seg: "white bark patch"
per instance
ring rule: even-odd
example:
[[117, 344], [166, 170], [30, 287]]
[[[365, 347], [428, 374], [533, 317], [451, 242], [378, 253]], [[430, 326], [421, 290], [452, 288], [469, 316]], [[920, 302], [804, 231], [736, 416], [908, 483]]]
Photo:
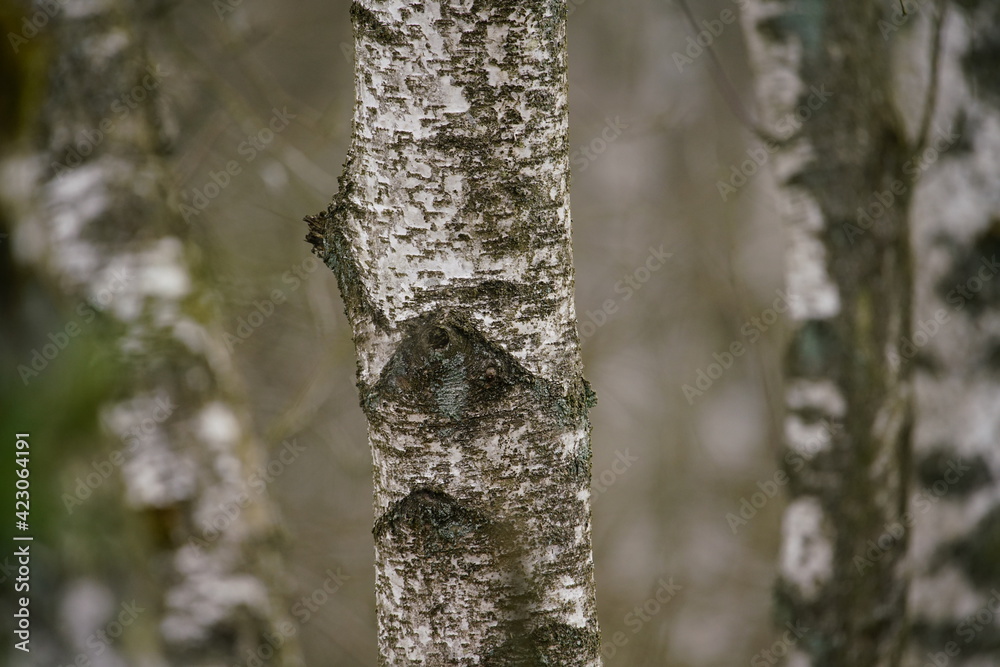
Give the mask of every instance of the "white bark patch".
[[789, 297], [790, 314], [794, 320], [824, 319], [835, 316], [840, 311], [840, 300], [839, 291], [827, 271], [827, 255], [825, 247], [815, 234], [809, 231], [801, 224], [792, 224], [789, 229], [789, 244], [787, 252], [787, 289]]
[[157, 324], [165, 325], [176, 321], [180, 315], [177, 302], [191, 291], [191, 283], [188, 270], [184, 263], [182, 243], [175, 237], [165, 237], [155, 241], [147, 247], [134, 253], [115, 257], [90, 285], [91, 301], [100, 305], [107, 302], [106, 295], [110, 295], [110, 307], [115, 316], [123, 322], [133, 321], [144, 312], [152, 315]]
[[71, 285], [85, 284], [101, 265], [103, 257], [99, 249], [86, 240], [85, 227], [100, 218], [111, 204], [111, 200], [106, 190], [108, 180], [116, 178], [115, 172], [123, 166], [115, 158], [105, 158], [78, 167], [62, 177], [48, 183], [45, 189], [47, 204], [44, 212], [50, 219], [40, 224], [51, 224], [51, 242], [56, 245], [47, 248], [51, 258], [58, 268], [56, 273], [71, 281]]
[[786, 662], [786, 667], [810, 667], [814, 664], [811, 656], [807, 653], [798, 649], [793, 649], [788, 655]]
[[259, 578], [247, 575], [235, 574], [226, 567], [220, 567], [228, 558], [220, 558], [218, 554], [209, 555], [191, 544], [178, 549], [175, 558], [175, 570], [183, 578], [180, 584], [170, 589], [166, 598], [167, 614], [162, 623], [162, 632], [168, 641], [181, 643], [206, 641], [206, 633], [233, 614], [233, 610], [243, 608], [255, 611], [266, 610], [269, 604], [268, 592]]
[[90, 61], [99, 66], [103, 65], [106, 66], [111, 59], [127, 48], [130, 42], [128, 35], [123, 29], [116, 31], [111, 31], [88, 40], [86, 40], [84, 48], [91, 50]]
[[795, 587], [806, 601], [815, 599], [821, 590], [831, 579], [833, 572], [833, 546], [831, 538], [831, 529], [818, 499], [810, 496], [802, 496], [792, 501], [785, 511], [782, 528], [782, 544], [780, 560], [780, 569], [783, 577]]
[[91, 648], [87, 646], [87, 639], [93, 640], [95, 633], [107, 624], [108, 620], [113, 618], [116, 605], [116, 596], [105, 584], [90, 578], [79, 578], [67, 585], [65, 593], [61, 601], [59, 619], [76, 648], [85, 650]]
[[786, 406], [792, 410], [817, 410], [832, 419], [842, 418], [846, 413], [847, 405], [843, 394], [839, 388], [831, 379], [808, 379], [796, 378], [791, 380], [786, 392]]
[[206, 354], [209, 346], [206, 343], [209, 336], [206, 330], [200, 323], [189, 317], [182, 316], [173, 324], [173, 335], [186, 346], [189, 352], [196, 355], [201, 355]]
[[785, 441], [790, 449], [808, 459], [820, 453], [830, 451], [832, 440], [830, 429], [826, 422], [807, 422], [797, 415], [790, 415], [785, 418], [784, 427]]
[[[756, 69], [755, 86], [766, 125], [770, 126], [794, 108], [805, 86], [800, 73], [803, 50], [801, 40], [792, 35], [788, 40], [776, 41], [757, 39], [747, 39], [747, 49]], [[784, 2], [750, 2], [741, 7], [740, 16], [746, 34], [754, 35], [760, 23], [770, 20], [780, 20], [788, 9]]]
[[169, 418], [171, 401], [167, 394], [139, 395], [102, 409], [102, 420], [106, 428], [118, 437], [128, 455], [123, 466], [128, 501], [135, 507], [162, 507], [192, 498], [197, 487], [196, 465], [170, 444], [170, 438], [164, 426], [165, 419]]
[[243, 464], [236, 454], [237, 445], [244, 432], [236, 416], [229, 406], [218, 400], [204, 407], [195, 418], [195, 431], [202, 443], [214, 453], [213, 462], [215, 472], [219, 479], [218, 486], [220, 491], [227, 486], [238, 492], [245, 483]]

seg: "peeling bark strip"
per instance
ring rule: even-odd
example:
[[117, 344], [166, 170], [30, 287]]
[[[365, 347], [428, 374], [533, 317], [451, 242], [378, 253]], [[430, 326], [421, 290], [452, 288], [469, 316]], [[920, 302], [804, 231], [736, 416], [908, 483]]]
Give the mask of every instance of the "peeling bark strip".
[[[162, 100], [156, 101], [157, 76], [168, 77], [172, 72], [151, 65], [143, 46], [145, 23], [153, 14], [126, 0], [62, 0], [53, 27], [46, 107], [39, 112], [44, 149], [11, 165], [2, 182], [17, 184], [4, 192], [19, 210], [14, 242], [21, 254], [73, 298], [100, 310], [109, 329], [108, 352], [119, 363], [114, 396], [102, 406], [102, 420], [126, 458], [122, 466], [127, 505], [141, 513], [157, 543], [148, 547], [149, 573], [163, 599], [151, 600], [159, 636], [151, 637], [128, 662], [209, 667], [247, 662], [274, 667], [300, 665], [296, 635], [281, 598], [283, 569], [277, 547], [279, 531], [271, 505], [263, 498], [244, 504], [246, 479], [259, 464], [260, 449], [232, 361], [223, 344], [221, 326], [204, 285], [199, 283], [194, 254], [182, 239], [183, 221], [166, 203], [168, 176], [161, 152], [165, 144]], [[110, 571], [119, 561], [102, 546], [101, 560]], [[228, 526], [219, 534], [214, 523], [224, 513]]]
[[583, 377], [574, 309], [569, 215], [565, 3], [548, 1], [415, 3], [396, 1], [353, 3], [356, 46], [356, 101], [352, 142], [339, 190], [327, 211], [309, 218], [311, 243], [337, 276], [358, 351], [358, 382], [375, 464], [376, 580], [381, 665], [600, 665], [589, 520], [590, 452], [588, 410], [595, 398]]
[[953, 129], [960, 136], [947, 151], [935, 155], [916, 192], [913, 209], [914, 253], [917, 265], [914, 328], [906, 354], [914, 361], [917, 411], [914, 433], [913, 537], [909, 557], [913, 580], [909, 598], [910, 638], [904, 666], [921, 667], [929, 662], [957, 667], [1000, 664], [1000, 383], [1000, 162], [1000, 34], [1000, 4], [985, 2], [949, 3], [943, 30], [940, 106], [933, 125]]
[[[833, 435], [829, 446], [795, 469], [789, 469], [791, 501], [784, 518], [779, 582], [776, 590], [778, 623], [796, 622], [810, 628], [788, 662], [797, 666], [885, 666], [898, 664], [903, 639], [905, 583], [900, 562], [908, 536], [894, 526], [905, 508], [911, 406], [909, 364], [894, 364], [909, 328], [911, 283], [906, 219], [910, 194], [891, 189], [911, 153], [903, 126], [891, 102], [890, 51], [878, 28], [893, 3], [858, 0], [839, 2], [754, 0], [743, 14], [767, 130], [805, 101], [812, 85], [823, 85], [832, 95], [797, 134], [787, 136], [774, 162], [789, 235], [787, 282], [794, 330], [787, 354], [787, 395], [786, 448], [809, 451], [798, 436], [824, 420], [842, 425]], [[886, 190], [894, 197], [874, 226], [854, 239], [844, 231], [857, 223], [858, 209]], [[900, 545], [859, 566], [873, 544], [885, 544], [887, 534]]]

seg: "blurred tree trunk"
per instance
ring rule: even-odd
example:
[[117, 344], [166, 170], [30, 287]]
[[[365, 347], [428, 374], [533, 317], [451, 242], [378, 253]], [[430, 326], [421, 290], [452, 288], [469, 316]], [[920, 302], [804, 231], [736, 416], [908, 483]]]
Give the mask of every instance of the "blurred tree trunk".
[[358, 384], [374, 457], [376, 573], [380, 665], [600, 665], [589, 520], [590, 449], [587, 413], [595, 398], [583, 376], [574, 308], [569, 204], [565, 4], [532, 0], [524, 3], [390, 2], [355, 2], [352, 8], [356, 45], [356, 101], [352, 142], [338, 192], [328, 210], [310, 219], [310, 240], [338, 278], [358, 353]]
[[[920, 667], [928, 663], [954, 666], [1000, 664], [1000, 408], [1000, 161], [1000, 4], [980, 2], [949, 2], [942, 32], [939, 103], [927, 151], [917, 157], [925, 171], [915, 195], [912, 217], [916, 280], [914, 328], [903, 354], [914, 366], [915, 396], [913, 527], [910, 553], [912, 580], [909, 599], [911, 631], [905, 666]], [[911, 23], [891, 35], [900, 44], [904, 62], [926, 62], [927, 28], [934, 11], [930, 5]]]
[[[162, 4], [148, 10], [125, 0], [97, 3], [65, 1], [40, 38], [51, 49], [44, 106], [34, 112], [44, 149], [6, 159], [5, 194], [17, 217], [13, 241], [21, 258], [31, 261], [51, 282], [110, 328], [109, 351], [120, 372], [113, 397], [103, 405], [101, 419], [125, 459], [121, 465], [127, 504], [145, 517], [156, 542], [143, 557], [162, 599], [137, 601], [138, 606], [151, 611], [160, 633], [128, 661], [132, 664], [229, 665], [255, 658], [260, 665], [300, 665], [294, 627], [287, 621], [279, 592], [283, 571], [277, 549], [275, 513], [266, 500], [237, 505], [250, 474], [261, 463], [261, 449], [206, 287], [197, 269], [200, 254], [184, 240], [188, 230], [168, 202], [168, 176], [162, 159], [172, 121], [160, 92], [172, 72], [148, 59], [143, 45]], [[123, 555], [100, 545], [107, 563], [122, 563]], [[93, 646], [69, 648], [90, 659]], [[68, 509], [73, 509], [73, 489], [67, 489]], [[85, 612], [68, 608], [69, 619]]]
[[901, 567], [908, 533], [901, 517], [906, 507], [912, 398], [909, 365], [897, 363], [910, 328], [911, 277], [907, 227], [910, 190], [901, 186], [906, 162], [923, 141], [909, 131], [893, 103], [890, 48], [879, 27], [899, 5], [879, 0], [848, 0], [844, 2], [749, 1], [743, 19], [757, 79], [763, 132], [775, 136], [773, 166], [778, 179], [779, 203], [788, 228], [787, 287], [791, 302], [792, 334], [787, 353], [785, 442], [782, 457], [790, 482], [790, 503], [784, 514], [776, 599], [778, 622], [796, 625], [792, 665], [869, 667], [898, 664], [904, 635], [905, 578]]

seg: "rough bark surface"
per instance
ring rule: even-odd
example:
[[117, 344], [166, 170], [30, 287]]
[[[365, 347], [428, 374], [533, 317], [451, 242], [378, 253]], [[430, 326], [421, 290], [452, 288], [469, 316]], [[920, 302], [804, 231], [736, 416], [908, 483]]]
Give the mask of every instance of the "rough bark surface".
[[183, 240], [186, 228], [168, 204], [168, 176], [161, 158], [167, 140], [159, 90], [171, 73], [146, 58], [142, 29], [149, 17], [131, 1], [66, 0], [48, 27], [52, 51], [45, 108], [40, 112], [42, 151], [5, 161], [3, 181], [5, 198], [19, 220], [12, 239], [19, 259], [32, 263], [65, 294], [97, 311], [112, 333], [110, 354], [120, 369], [113, 398], [102, 408], [102, 421], [125, 457], [122, 468], [127, 504], [145, 516], [158, 541], [148, 556], [149, 574], [162, 592], [162, 600], [138, 600], [159, 615], [159, 635], [131, 663], [222, 667], [256, 654], [260, 665], [301, 665], [293, 635], [288, 634], [278, 582], [283, 572], [277, 550], [278, 527], [267, 500], [258, 500], [226, 518], [229, 527], [217, 532], [224, 504], [232, 508], [260, 460], [261, 443], [256, 440], [231, 358], [222, 343], [220, 324], [196, 270], [198, 251]]
[[[907, 530], [898, 522], [905, 508], [911, 405], [909, 364], [900, 364], [902, 340], [909, 334], [911, 281], [907, 229], [909, 190], [892, 194], [892, 181], [902, 178], [911, 143], [891, 99], [890, 52], [878, 25], [893, 10], [892, 3], [858, 0], [842, 2], [750, 1], [743, 17], [757, 80], [763, 127], [782, 141], [773, 161], [779, 188], [779, 202], [788, 226], [787, 287], [791, 303], [792, 332], [786, 360], [786, 419], [783, 461], [790, 480], [790, 503], [784, 515], [776, 599], [779, 624], [793, 621], [807, 628], [789, 657], [789, 664], [799, 666], [884, 666], [898, 664], [904, 632], [905, 578], [901, 569]], [[894, 198], [871, 225], [859, 221], [858, 212], [888, 190]], [[871, 543], [886, 545], [892, 548], [869, 555]]]
[[[912, 221], [916, 276], [914, 326], [908, 353], [913, 360], [917, 413], [914, 432], [914, 491], [911, 509], [914, 523], [909, 557], [912, 580], [909, 602], [910, 640], [904, 665], [918, 667], [928, 663], [967, 666], [1000, 664], [1000, 370], [1000, 125], [1000, 7], [994, 2], [949, 2], [942, 31], [939, 100], [932, 136], [948, 131], [921, 156], [927, 166], [914, 199]], [[912, 61], [925, 38], [926, 26], [916, 22], [909, 32], [892, 33], [904, 60]]]
[[358, 385], [369, 426], [375, 478], [376, 587], [381, 665], [600, 665], [590, 535], [590, 455], [588, 409], [595, 399], [583, 376], [574, 308], [570, 235], [565, 2], [419, 2], [393, 1], [353, 3], [356, 47], [356, 99], [352, 141], [339, 190], [327, 211], [310, 219], [310, 240], [338, 278], [358, 353]]

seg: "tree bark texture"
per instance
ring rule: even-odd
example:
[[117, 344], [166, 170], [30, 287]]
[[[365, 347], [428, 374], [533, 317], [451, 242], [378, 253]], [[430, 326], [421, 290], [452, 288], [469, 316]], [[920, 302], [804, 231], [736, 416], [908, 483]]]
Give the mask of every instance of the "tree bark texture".
[[[785, 439], [781, 459], [789, 478], [790, 503], [784, 514], [776, 603], [778, 623], [795, 622], [807, 628], [788, 660], [797, 667], [890, 666], [898, 663], [904, 635], [905, 578], [902, 563], [908, 533], [898, 521], [906, 508], [912, 395], [909, 365], [898, 363], [910, 323], [911, 273], [907, 226], [910, 191], [892, 192], [893, 181], [904, 177], [903, 168], [915, 142], [893, 104], [890, 49], [878, 26], [894, 10], [893, 3], [859, 0], [841, 2], [756, 0], [748, 4], [743, 19], [757, 82], [763, 129], [775, 139], [772, 163], [778, 183], [778, 202], [788, 228], [787, 277], [792, 326], [786, 361], [786, 404]], [[857, 215], [885, 191], [893, 196], [870, 225]], [[886, 545], [887, 534], [890, 548], [869, 557], [870, 543]]]
[[357, 379], [374, 459], [376, 576], [381, 665], [600, 665], [590, 534], [590, 454], [588, 409], [596, 399], [583, 377], [574, 306], [570, 235], [565, 14], [564, 2], [368, 2], [352, 4], [356, 52], [354, 134], [339, 189], [327, 211], [310, 218], [310, 240], [337, 277], [359, 357]]
[[[941, 35], [940, 92], [929, 147], [919, 157], [925, 169], [915, 196], [912, 216], [916, 290], [914, 322], [907, 356], [913, 360], [916, 404], [914, 439], [913, 527], [909, 557], [912, 580], [909, 600], [911, 631], [905, 666], [920, 667], [935, 657], [955, 667], [1000, 664], [1000, 354], [1000, 168], [1000, 7], [994, 2], [948, 2]], [[916, 59], [919, 45], [927, 42], [918, 23], [911, 35], [893, 33], [906, 60]], [[928, 3], [925, 14], [937, 13]]]
[[260, 665], [302, 664], [279, 597], [283, 573], [278, 551], [278, 531], [273, 509], [264, 498], [242, 508], [220, 535], [217, 528], [225, 503], [232, 507], [262, 457], [233, 363], [222, 341], [220, 322], [197, 268], [199, 252], [183, 240], [188, 230], [168, 201], [168, 176], [162, 156], [170, 141], [161, 89], [173, 72], [149, 60], [143, 45], [143, 29], [150, 16], [132, 2], [68, 0], [48, 27], [52, 50], [44, 108], [39, 111], [42, 150], [6, 160], [4, 192], [19, 218], [12, 240], [21, 259], [31, 262], [75, 303], [88, 304], [112, 332], [109, 354], [120, 371], [113, 397], [103, 406], [101, 419], [125, 459], [122, 469], [127, 504], [145, 516], [157, 541], [148, 555], [149, 572], [162, 592], [161, 600], [143, 600], [159, 618], [159, 638], [128, 662], [212, 667], [234, 664], [267, 647]]

